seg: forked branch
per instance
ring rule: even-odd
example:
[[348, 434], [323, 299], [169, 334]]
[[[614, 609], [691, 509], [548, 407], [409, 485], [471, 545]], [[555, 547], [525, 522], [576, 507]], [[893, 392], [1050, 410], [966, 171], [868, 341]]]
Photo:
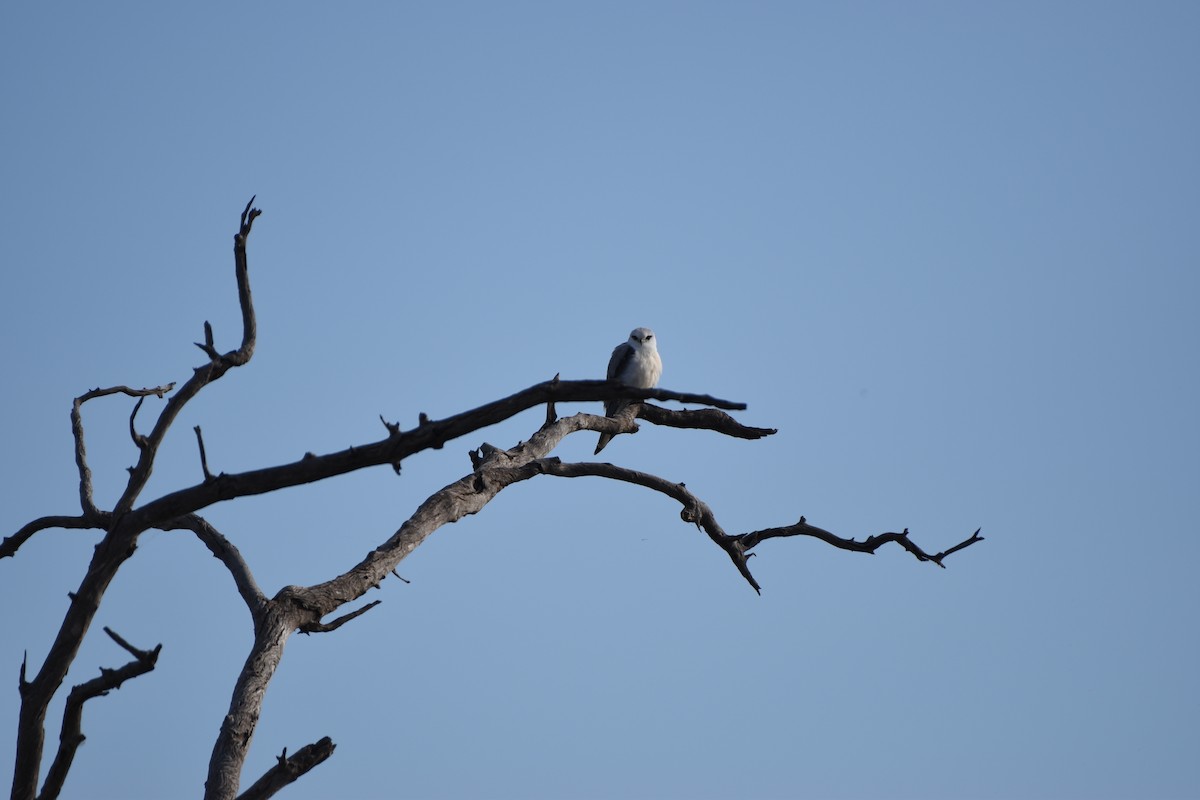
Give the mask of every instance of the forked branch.
[[75, 398], [72, 405], [71, 422], [75, 448], [75, 458], [80, 479], [79, 490], [82, 511], [85, 516], [94, 517], [100, 513], [94, 502], [92, 474], [87, 461], [82, 414], [82, 405], [92, 399], [117, 394], [138, 398], [129, 422], [130, 432], [134, 442], [140, 449], [144, 449], [146, 445], [145, 437], [138, 434], [134, 427], [134, 418], [145, 397], [153, 395], [161, 399], [167, 393], [173, 390], [175, 382], [166, 385], [150, 388], [136, 389], [126, 386], [93, 389]]
[[[96, 397], [118, 393], [139, 397], [154, 394], [164, 396], [175, 384], [153, 389], [135, 390], [125, 386], [93, 390], [75, 399], [71, 416], [80, 481], [79, 490], [83, 524], [68, 518], [43, 518], [64, 521], [63, 527], [104, 527], [106, 534], [96, 546], [89, 566], [42, 665], [33, 679], [26, 682], [23, 673], [12, 790], [13, 800], [33, 800], [36, 792], [45, 738], [45, 723], [48, 706], [62, 685], [106, 591], [122, 564], [132, 555], [141, 532], [182, 514], [176, 513], [148, 519], [130, 513], [150, 477], [159, 448], [173, 422], [190, 399], [232, 367], [247, 363], [254, 348], [255, 321], [249, 286], [245, 245], [253, 222], [260, 212], [252, 208], [253, 199], [241, 215], [241, 224], [234, 242], [235, 268], [243, 320], [243, 340], [240, 348], [196, 369], [191, 377], [168, 399], [150, 433], [142, 437], [131, 425], [131, 431], [140, 453], [123, 492], [111, 512], [101, 512], [94, 503], [91, 472], [87, 462], [81, 413], [82, 404]], [[27, 526], [4, 542], [6, 554], [10, 554], [32, 534], [51, 525]]]
[[930, 561], [944, 568], [943, 560], [948, 556], [983, 539], [977, 529], [971, 537], [936, 555], [929, 555], [912, 541], [906, 528], [902, 533], [885, 533], [872, 536], [861, 542], [843, 538], [807, 523], [803, 516], [796, 525], [768, 529], [737, 535], [728, 535], [719, 524], [709, 506], [692, 493], [681, 483], [674, 483], [654, 475], [605, 463], [564, 463], [556, 459], [543, 459], [539, 463], [542, 473], [562, 477], [598, 476], [640, 485], [671, 497], [683, 505], [680, 515], [685, 522], [693, 523], [707, 534], [711, 540], [725, 551], [747, 582], [761, 595], [761, 588], [748, 568], [749, 551], [764, 539], [801, 535], [812, 536], [836, 547], [850, 551], [872, 553], [887, 542], [896, 542], [922, 561]]
[[82, 732], [82, 718], [83, 704], [92, 698], [107, 695], [110, 690], [118, 689], [126, 681], [152, 671], [162, 647], [161, 643], [149, 651], [137, 649], [106, 626], [103, 631], [115, 642], [133, 656], [134, 660], [117, 669], [101, 668], [101, 675], [73, 688], [66, 699], [59, 748], [46, 777], [38, 800], [51, 800], [58, 797], [79, 746], [86, 738]]

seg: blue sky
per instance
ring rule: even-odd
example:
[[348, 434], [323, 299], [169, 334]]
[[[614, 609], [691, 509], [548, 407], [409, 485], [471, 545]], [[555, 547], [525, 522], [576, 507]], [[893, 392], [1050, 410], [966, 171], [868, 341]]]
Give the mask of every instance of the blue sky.
[[[249, 245], [260, 332], [256, 358], [189, 404], [162, 452], [146, 500], [201, 478], [191, 426], [202, 425], [213, 471], [249, 470], [380, 438], [380, 420], [447, 416], [551, 377], [601, 377], [610, 349], [640, 324], [658, 332], [666, 387], [747, 401], [741, 421], [781, 431], [759, 443], [649, 426], [608, 446], [604, 459], [688, 483], [732, 533], [807, 519], [847, 537], [909, 528], [920, 545], [940, 551], [982, 526], [986, 541], [934, 568], [892, 548], [868, 558], [802, 540], [767, 541], [751, 564], [765, 591], [759, 598], [669, 500], [628, 485], [540, 478], [504, 491], [482, 514], [437, 532], [374, 597], [384, 604], [334, 634], [293, 638], [269, 694], [245, 774], [247, 786], [279, 753], [331, 735], [336, 755], [288, 791], [286, 797], [563, 798], [1180, 798], [1200, 795], [1198, 647], [1198, 278], [1200, 8], [1191, 3], [564, 3], [7, 5], [1, 13], [0, 335], [5, 343], [1, 531], [79, 506], [68, 419], [71, 398], [95, 386], [160, 384], [189, 376], [206, 319], [225, 350], [240, 334], [229, 241], [251, 194], [264, 211]], [[97, 619], [141, 647], [164, 644], [158, 670], [89, 705], [68, 797], [195, 796], [251, 634], [248, 615], [219, 564], [188, 535], [155, 533], [119, 574]], [[388, 537], [428, 494], [470, 470], [467, 449], [525, 440], [542, 421], [540, 409], [405, 463], [401, 478], [385, 468], [208, 509], [204, 515], [243, 550], [265, 591], [327, 579]], [[44, 532], [0, 566], [0, 670], [13, 681], [0, 696], [0, 753], [12, 753], [21, 654], [38, 666], [90, 556], [95, 533]], [[112, 504], [135, 454], [126, 429], [131, 403], [115, 398], [91, 402], [84, 413], [98, 502]], [[77, 684], [124, 657], [96, 627], [67, 680]], [[571, 437], [556, 454], [590, 461], [594, 435]]]

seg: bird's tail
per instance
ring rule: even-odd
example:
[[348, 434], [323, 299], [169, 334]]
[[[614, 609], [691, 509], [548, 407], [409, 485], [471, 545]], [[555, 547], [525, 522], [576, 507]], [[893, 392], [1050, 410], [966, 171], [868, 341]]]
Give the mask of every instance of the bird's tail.
[[[618, 400], [606, 402], [605, 407], [605, 415], [610, 418], [616, 416], [630, 405], [627, 401]], [[614, 436], [616, 434], [605, 433], [601, 433], [596, 447], [593, 454], [597, 455], [604, 449]]]

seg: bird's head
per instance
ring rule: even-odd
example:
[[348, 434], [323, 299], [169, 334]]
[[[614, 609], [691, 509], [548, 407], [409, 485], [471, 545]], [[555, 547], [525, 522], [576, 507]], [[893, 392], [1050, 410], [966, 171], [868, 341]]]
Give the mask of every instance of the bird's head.
[[636, 349], [640, 349], [644, 348], [652, 350], [656, 350], [656, 340], [653, 331], [645, 327], [638, 327], [632, 331], [629, 337], [629, 344]]

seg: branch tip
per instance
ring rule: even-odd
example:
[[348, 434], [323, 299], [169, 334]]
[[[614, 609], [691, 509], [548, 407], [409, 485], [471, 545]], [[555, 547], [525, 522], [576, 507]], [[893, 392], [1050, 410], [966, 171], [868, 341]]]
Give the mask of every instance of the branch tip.
[[208, 483], [216, 479], [208, 468], [205, 445], [202, 436], [201, 425], [195, 425], [194, 430], [197, 439], [202, 469], [205, 483]]
[[390, 437], [400, 436], [401, 431], [399, 423], [389, 423], [380, 413], [379, 418], [381, 422], [388, 431]]

